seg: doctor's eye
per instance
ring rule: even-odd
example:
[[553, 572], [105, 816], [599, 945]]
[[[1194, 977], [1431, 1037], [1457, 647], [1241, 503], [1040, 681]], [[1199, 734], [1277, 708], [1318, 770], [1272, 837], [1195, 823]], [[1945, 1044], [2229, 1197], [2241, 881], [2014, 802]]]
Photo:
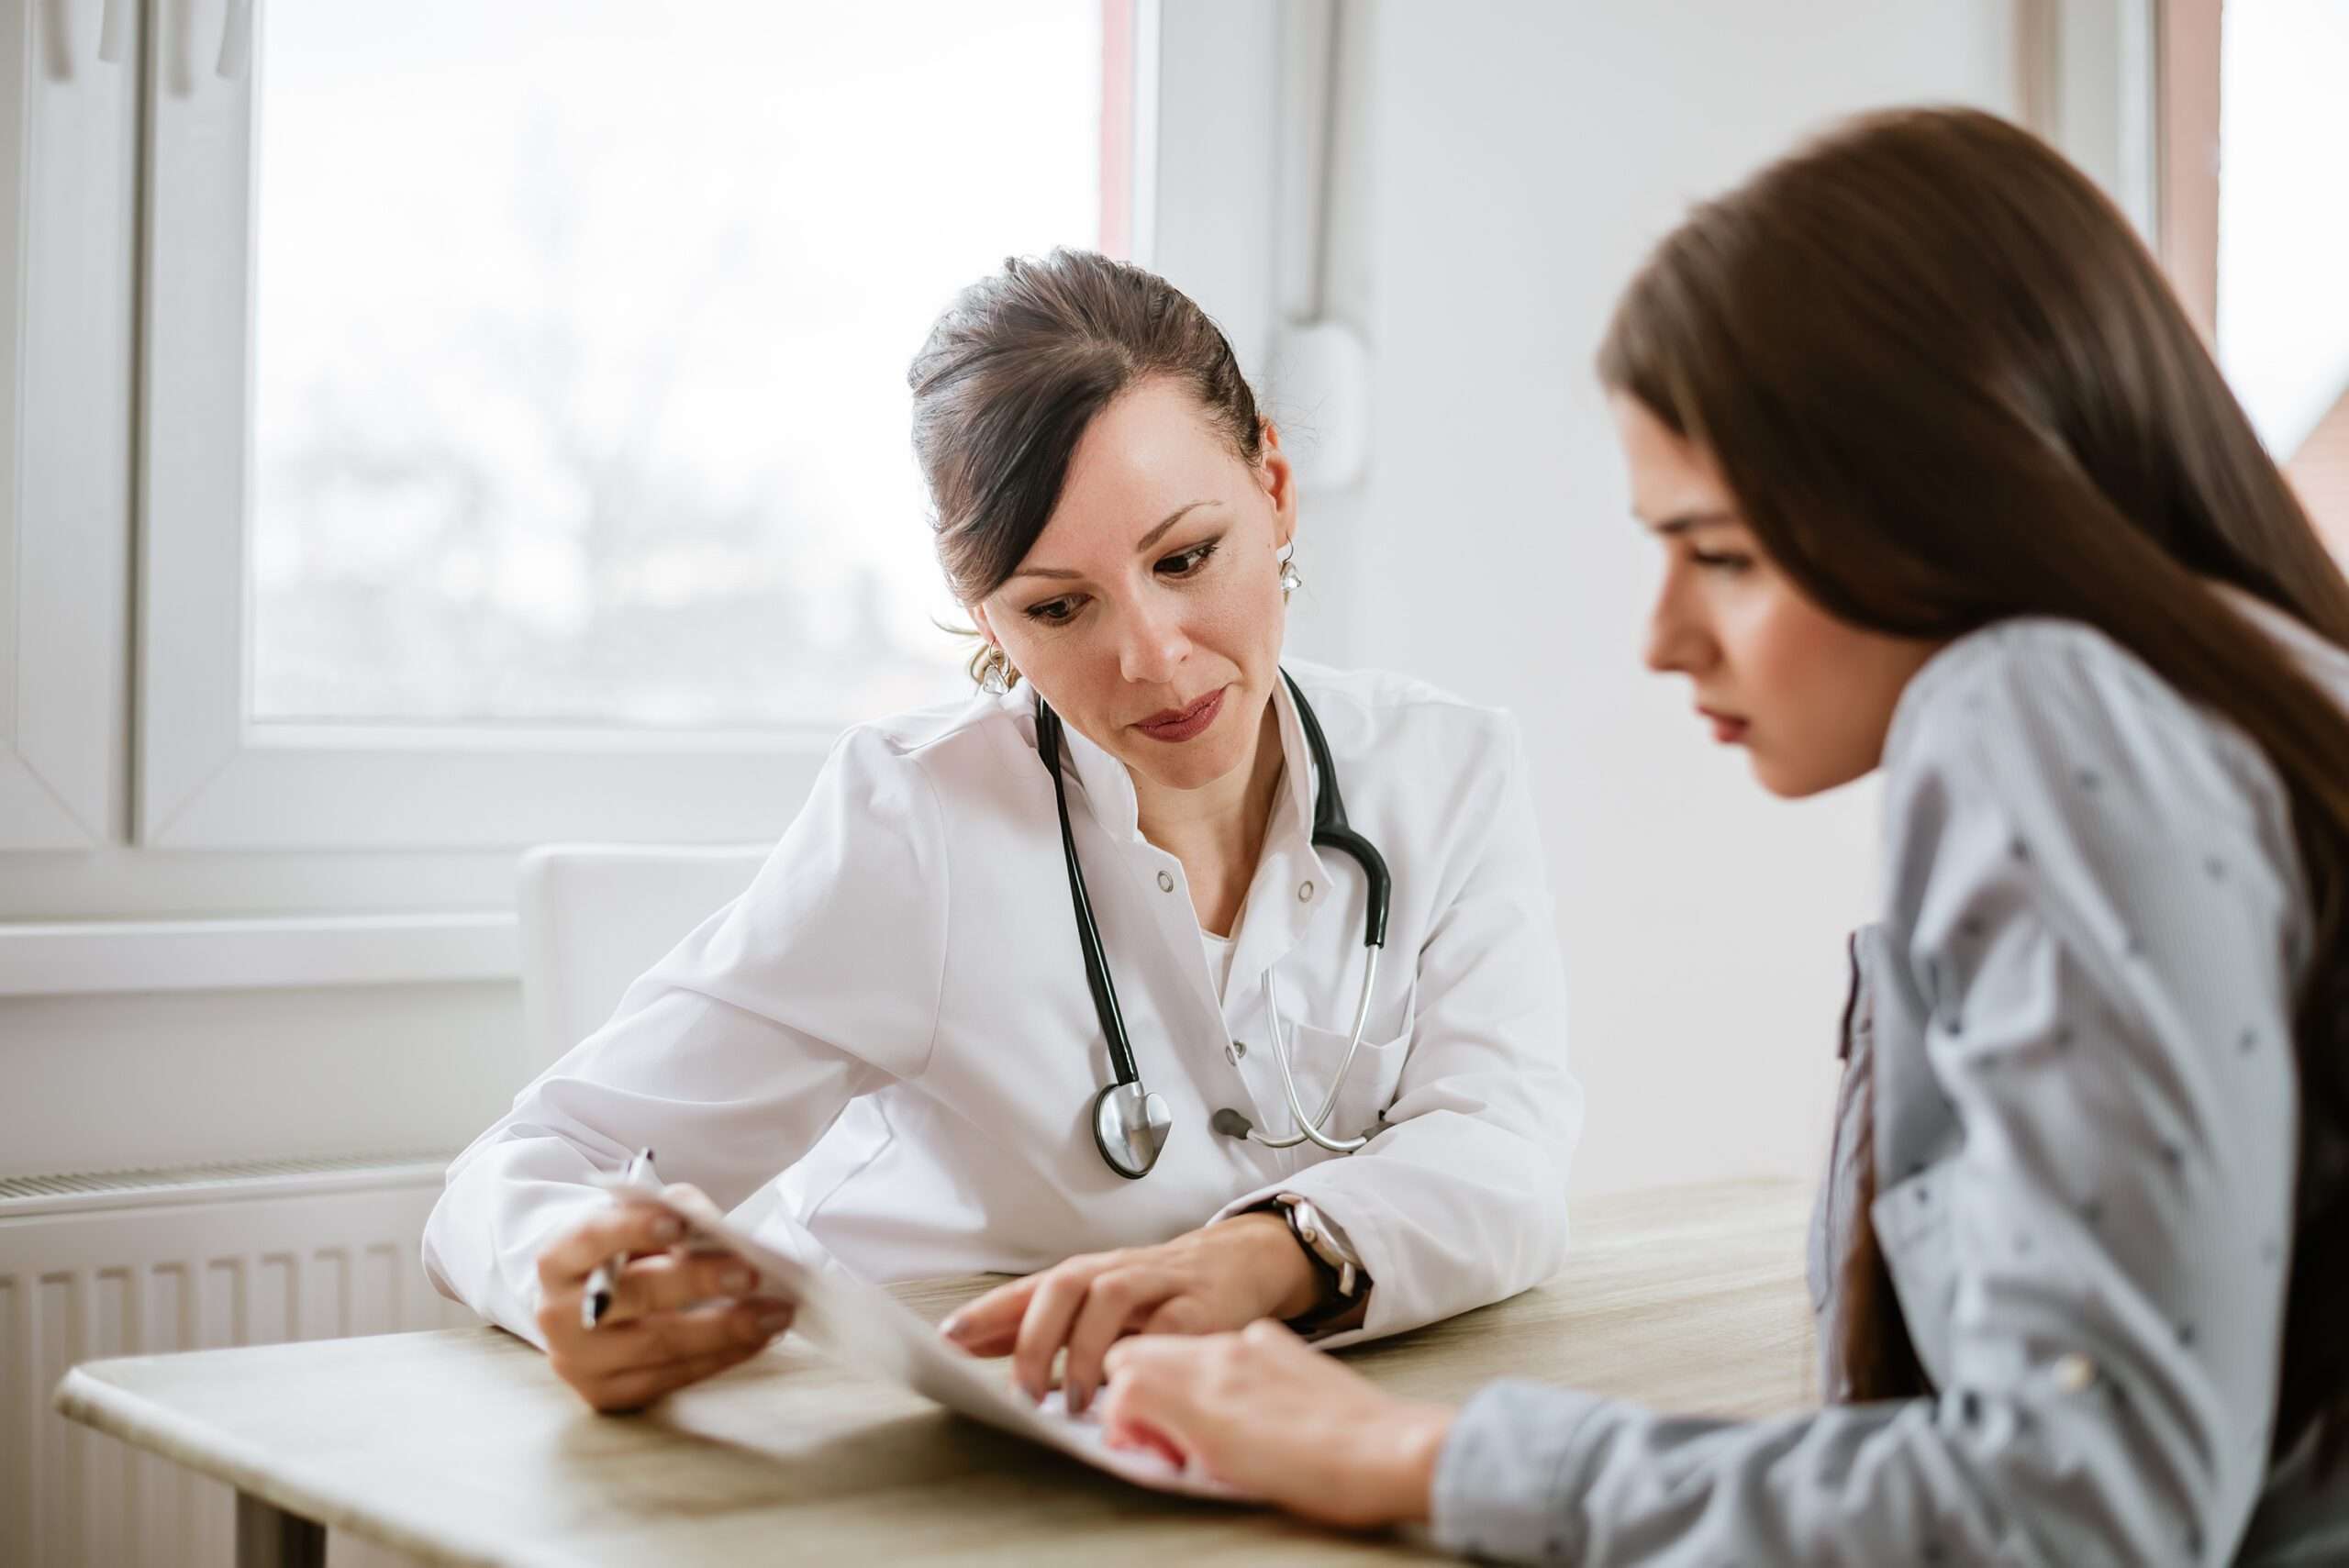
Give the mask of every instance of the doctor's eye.
[[1752, 556], [1735, 552], [1708, 551], [1691, 550], [1689, 560], [1699, 567], [1731, 575], [1742, 573], [1753, 565]]
[[1194, 575], [1216, 554], [1221, 541], [1217, 538], [1163, 559], [1156, 563], [1156, 570], [1163, 575], [1179, 578]]
[[1056, 626], [1067, 623], [1081, 606], [1081, 601], [1074, 596], [1064, 596], [1030, 606], [1023, 612], [1029, 619], [1049, 626]]

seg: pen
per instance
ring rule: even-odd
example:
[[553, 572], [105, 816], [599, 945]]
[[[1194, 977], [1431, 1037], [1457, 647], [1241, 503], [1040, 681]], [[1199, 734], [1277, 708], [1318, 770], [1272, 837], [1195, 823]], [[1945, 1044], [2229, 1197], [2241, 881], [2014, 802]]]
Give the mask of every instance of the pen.
[[[596, 1265], [588, 1275], [582, 1299], [581, 1311], [583, 1329], [596, 1329], [612, 1306], [616, 1278], [628, 1259], [624, 1252]], [[629, 1159], [621, 1175], [622, 1188], [637, 1187], [650, 1175], [653, 1152], [649, 1147], [640, 1149]]]

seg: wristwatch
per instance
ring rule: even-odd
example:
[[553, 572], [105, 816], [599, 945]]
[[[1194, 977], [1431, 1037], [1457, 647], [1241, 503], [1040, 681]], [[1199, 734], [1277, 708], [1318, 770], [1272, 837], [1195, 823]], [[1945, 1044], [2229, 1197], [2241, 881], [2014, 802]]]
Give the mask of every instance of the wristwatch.
[[1329, 1326], [1360, 1307], [1371, 1284], [1357, 1257], [1307, 1198], [1292, 1192], [1281, 1192], [1264, 1207], [1282, 1213], [1293, 1234], [1323, 1281], [1320, 1300], [1303, 1316], [1287, 1320], [1289, 1328], [1305, 1334]]

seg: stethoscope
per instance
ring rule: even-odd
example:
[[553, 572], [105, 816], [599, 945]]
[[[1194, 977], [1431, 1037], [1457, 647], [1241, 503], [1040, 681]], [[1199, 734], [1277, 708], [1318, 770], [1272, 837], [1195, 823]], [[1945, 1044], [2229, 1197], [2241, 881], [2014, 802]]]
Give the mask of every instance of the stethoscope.
[[[1318, 1114], [1308, 1118], [1298, 1095], [1275, 987], [1274, 965], [1264, 972], [1263, 986], [1275, 1053], [1296, 1131], [1285, 1137], [1271, 1137], [1252, 1128], [1243, 1114], [1229, 1107], [1216, 1112], [1210, 1125], [1225, 1136], [1250, 1138], [1267, 1147], [1285, 1150], [1308, 1140], [1332, 1152], [1350, 1153], [1364, 1146], [1372, 1134], [1335, 1138], [1323, 1129], [1362, 1041], [1386, 931], [1392, 884], [1387, 868], [1377, 848], [1349, 828], [1334, 766], [1319, 720], [1296, 682], [1282, 672], [1301, 722], [1319, 782], [1311, 841], [1317, 850], [1336, 849], [1354, 859], [1367, 879], [1366, 966], [1349, 1045]], [[1062, 769], [1062, 722], [1039, 694], [1036, 706], [1039, 755], [1053, 781], [1072, 901], [1089, 989], [1108, 1050], [1114, 1080], [1094, 1102], [1093, 1129], [1099, 1152], [1112, 1170], [1130, 1179], [1140, 1179], [1155, 1164], [1172, 1123], [1165, 1100], [1141, 1084], [1094, 917], [1073, 833]]]

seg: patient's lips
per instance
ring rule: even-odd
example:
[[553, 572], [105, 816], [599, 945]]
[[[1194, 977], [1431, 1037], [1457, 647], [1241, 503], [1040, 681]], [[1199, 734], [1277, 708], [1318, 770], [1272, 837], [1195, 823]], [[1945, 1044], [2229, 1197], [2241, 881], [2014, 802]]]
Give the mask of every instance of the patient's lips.
[[1698, 706], [1698, 713], [1711, 724], [1715, 740], [1725, 745], [1742, 742], [1750, 725], [1746, 719], [1713, 709]]

